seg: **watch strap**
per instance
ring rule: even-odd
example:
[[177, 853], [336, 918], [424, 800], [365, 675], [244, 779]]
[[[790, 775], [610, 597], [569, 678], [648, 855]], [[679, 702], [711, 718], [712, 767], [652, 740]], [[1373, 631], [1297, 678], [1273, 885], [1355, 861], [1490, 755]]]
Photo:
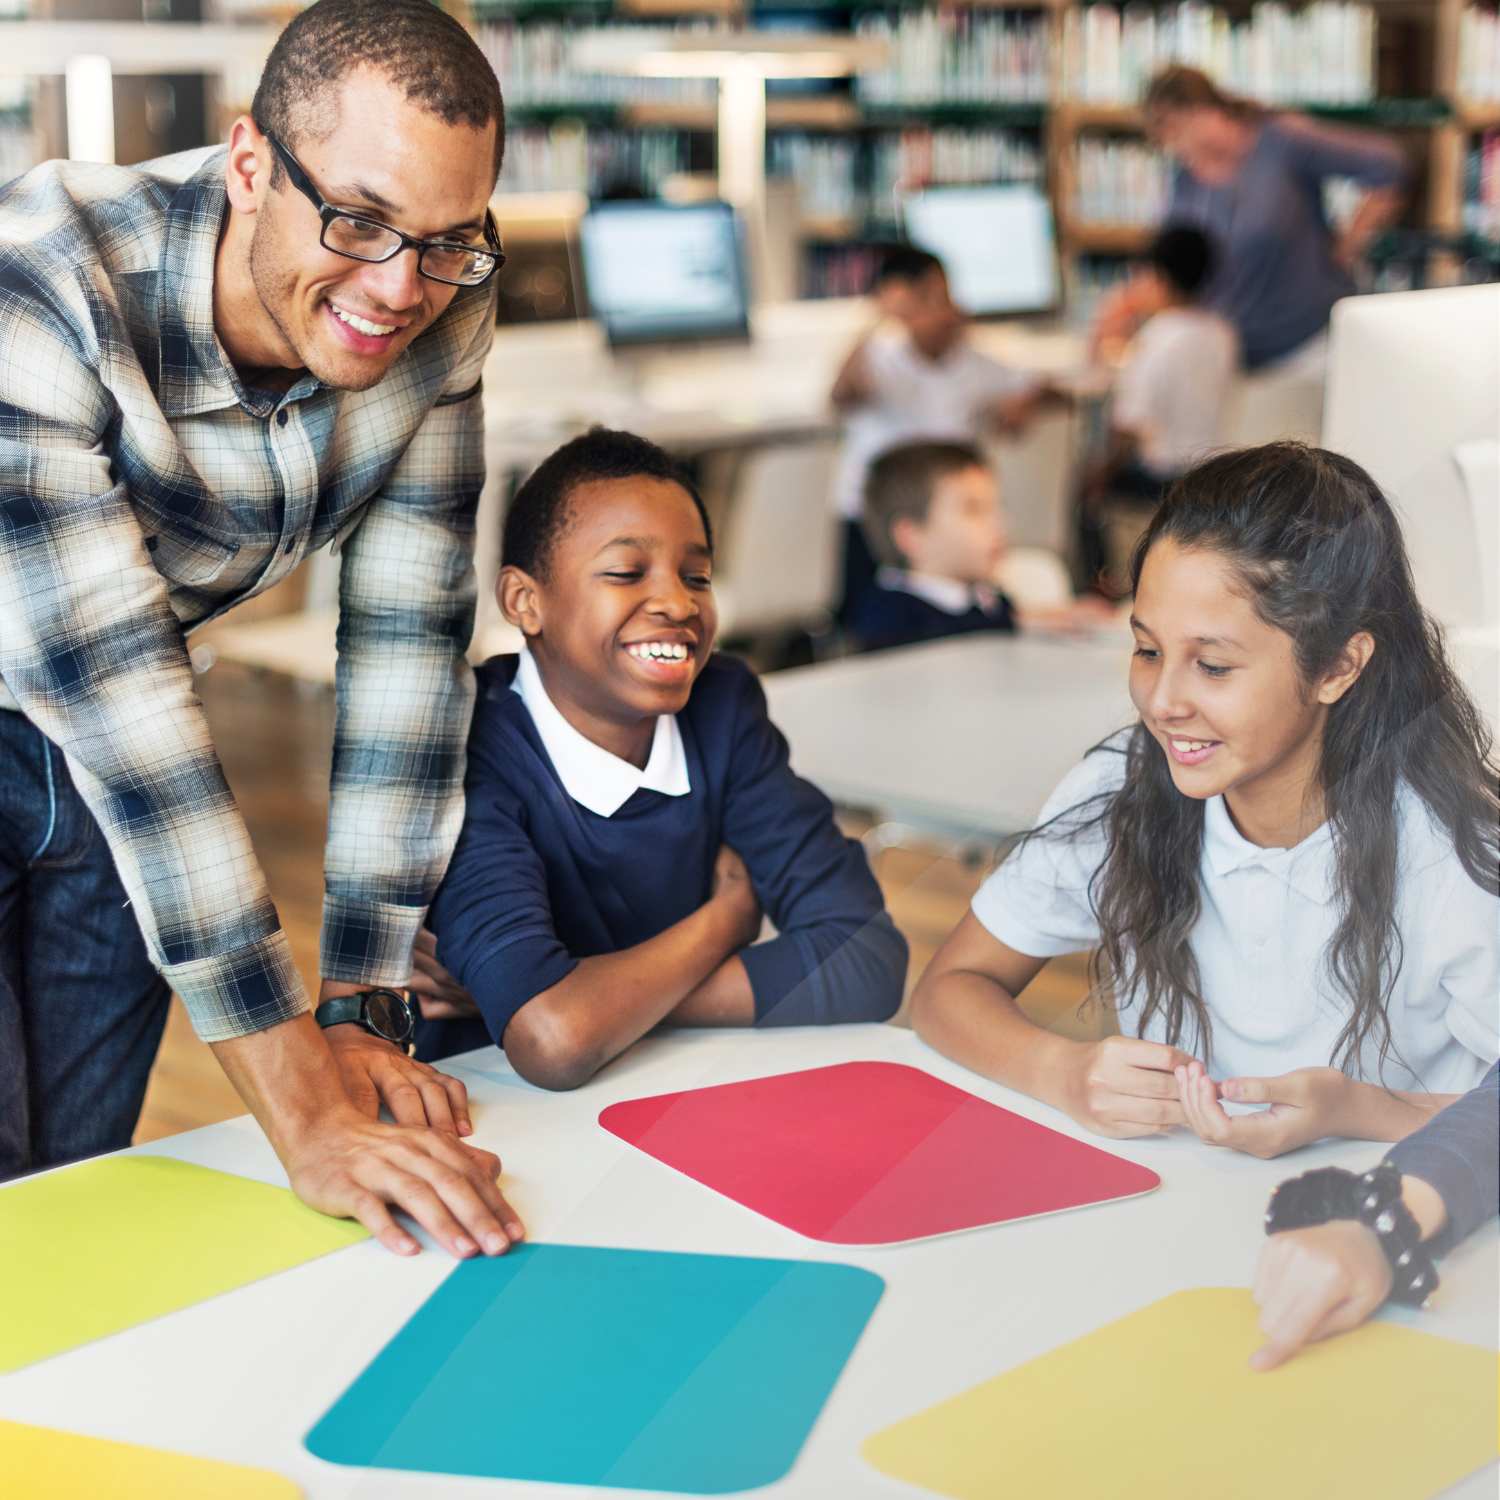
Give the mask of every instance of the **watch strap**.
[[362, 993], [355, 993], [328, 1000], [318, 1005], [314, 1012], [315, 1022], [323, 1028], [346, 1023], [363, 1024], [363, 1010], [366, 996]]
[[1440, 1282], [1429, 1252], [1423, 1247], [1420, 1227], [1402, 1200], [1399, 1169], [1387, 1161], [1360, 1176], [1340, 1168], [1322, 1168], [1281, 1183], [1273, 1194], [1264, 1220], [1267, 1235], [1342, 1219], [1354, 1219], [1372, 1229], [1392, 1269], [1392, 1286], [1387, 1300], [1406, 1306], [1422, 1307]]

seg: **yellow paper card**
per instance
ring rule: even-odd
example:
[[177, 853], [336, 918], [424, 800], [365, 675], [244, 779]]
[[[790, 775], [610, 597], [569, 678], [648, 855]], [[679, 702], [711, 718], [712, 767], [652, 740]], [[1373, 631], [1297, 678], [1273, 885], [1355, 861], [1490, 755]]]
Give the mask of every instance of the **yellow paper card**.
[[166, 1157], [105, 1157], [0, 1189], [0, 1374], [228, 1291], [369, 1237], [360, 1224], [329, 1218], [303, 1205], [287, 1190]]
[[1371, 1323], [1331, 1341], [1311, 1346], [1274, 1372], [1252, 1372], [1245, 1360], [1261, 1344], [1255, 1307], [1246, 1289], [1211, 1288], [1180, 1292], [873, 1435], [861, 1448], [865, 1460], [884, 1473], [959, 1500], [1050, 1500], [1060, 1496], [1115, 1500], [1324, 1500], [1354, 1495], [1363, 1500], [1426, 1500], [1497, 1456], [1497, 1358], [1489, 1351], [1388, 1324]]
[[106, 1497], [110, 1500], [299, 1500], [300, 1488], [282, 1476], [266, 1471], [0, 1420], [0, 1465], [6, 1500], [81, 1500], [85, 1497]]

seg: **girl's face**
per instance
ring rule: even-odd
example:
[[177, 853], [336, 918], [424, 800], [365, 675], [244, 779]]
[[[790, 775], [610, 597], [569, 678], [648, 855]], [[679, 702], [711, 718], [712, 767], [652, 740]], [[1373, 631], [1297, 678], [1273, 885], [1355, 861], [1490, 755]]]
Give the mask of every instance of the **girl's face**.
[[1145, 560], [1131, 618], [1136, 647], [1130, 673], [1131, 697], [1145, 725], [1163, 748], [1177, 790], [1199, 801], [1221, 794], [1245, 837], [1266, 846], [1295, 844], [1323, 821], [1316, 776], [1327, 709], [1354, 683], [1374, 647], [1368, 634], [1354, 637], [1335, 673], [1311, 685], [1301, 681], [1291, 637], [1260, 619], [1222, 556], [1210, 550], [1184, 549], [1169, 538], [1154, 545]]

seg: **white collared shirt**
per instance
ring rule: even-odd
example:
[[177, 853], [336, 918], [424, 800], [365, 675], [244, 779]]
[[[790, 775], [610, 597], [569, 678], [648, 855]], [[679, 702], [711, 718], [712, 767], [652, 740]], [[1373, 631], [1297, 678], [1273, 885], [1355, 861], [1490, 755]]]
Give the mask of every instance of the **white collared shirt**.
[[669, 796], [685, 796], [692, 790], [681, 734], [674, 714], [657, 717], [651, 753], [643, 770], [590, 741], [567, 721], [548, 696], [531, 652], [523, 645], [512, 688], [523, 700], [562, 785], [572, 799], [599, 816], [609, 818], [639, 789], [653, 790]]
[[994, 613], [998, 598], [996, 591], [982, 584], [972, 584], [949, 578], [896, 568], [884, 567], [877, 572], [877, 583], [883, 589], [904, 591], [931, 604], [936, 608], [955, 617], [964, 615], [976, 607], [988, 613]]
[[874, 391], [870, 399], [850, 409], [845, 416], [843, 448], [830, 495], [839, 514], [852, 521], [861, 513], [866, 476], [871, 460], [892, 447], [917, 440], [975, 441], [990, 406], [1029, 392], [1037, 386], [1034, 376], [999, 364], [975, 349], [964, 334], [938, 360], [930, 360], [914, 347], [905, 333], [881, 329], [865, 344], [863, 362]]
[[[1335, 848], [1328, 824], [1291, 849], [1261, 848], [1239, 834], [1221, 796], [1205, 803], [1204, 845], [1200, 873], [1201, 913], [1190, 939], [1213, 1029], [1213, 1056], [1206, 1060], [1214, 1078], [1275, 1076], [1299, 1067], [1328, 1065], [1350, 1006], [1329, 975], [1325, 954], [1340, 917], [1334, 896]], [[1387, 1003], [1393, 1042], [1383, 1077], [1389, 1087], [1460, 1093], [1476, 1085], [1500, 1052], [1500, 902], [1469, 879], [1441, 828], [1434, 826], [1418, 796], [1404, 784], [1398, 795], [1399, 856], [1396, 919], [1401, 939], [1401, 964]], [[1026, 842], [985, 883], [973, 899], [974, 914], [995, 937], [1019, 953], [1045, 958], [1097, 946], [1099, 929], [1087, 888], [1105, 853], [1104, 832], [1098, 828], [1073, 839], [1042, 836]], [[1116, 787], [1123, 781], [1125, 757], [1106, 750], [1089, 756], [1062, 781], [1041, 813], [1039, 824]], [[1368, 1041], [1361, 1056], [1364, 1078], [1379, 1080], [1378, 1041]], [[1163, 1041], [1165, 1029], [1159, 1015], [1142, 1034]], [[1129, 1009], [1119, 1017], [1127, 1035], [1138, 1029]], [[1196, 1050], [1191, 1034], [1180, 1045]]]

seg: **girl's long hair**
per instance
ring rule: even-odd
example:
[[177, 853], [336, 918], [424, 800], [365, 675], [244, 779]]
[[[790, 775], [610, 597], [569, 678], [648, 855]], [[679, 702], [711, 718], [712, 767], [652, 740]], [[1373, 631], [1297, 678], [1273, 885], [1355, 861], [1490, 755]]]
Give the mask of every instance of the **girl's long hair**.
[[[1338, 923], [1325, 957], [1330, 976], [1349, 1008], [1329, 1062], [1361, 1073], [1364, 1044], [1375, 1040], [1381, 1073], [1393, 1044], [1386, 1004], [1402, 963], [1402, 942], [1395, 918], [1398, 878], [1398, 788], [1407, 783], [1448, 838], [1468, 877], [1490, 893], [1497, 891], [1497, 776], [1489, 727], [1446, 659], [1441, 629], [1418, 601], [1398, 519], [1374, 480], [1356, 463], [1334, 452], [1283, 442], [1217, 456], [1177, 479], [1135, 549], [1130, 572], [1136, 586], [1150, 548], [1169, 538], [1182, 548], [1209, 550], [1230, 565], [1261, 619], [1290, 636], [1302, 682], [1311, 685], [1333, 670], [1354, 634], [1369, 631], [1376, 647], [1362, 674], [1326, 714], [1317, 784], [1332, 831]], [[1208, 1056], [1212, 1030], [1189, 940], [1199, 917], [1204, 804], [1176, 791], [1164, 751], [1139, 722], [1127, 737], [1125, 783], [1071, 826], [1103, 828], [1107, 852], [1090, 888], [1102, 935], [1100, 958], [1112, 976], [1117, 1005], [1140, 1004], [1140, 1029], [1160, 1014], [1173, 1045], [1191, 1031]]]

